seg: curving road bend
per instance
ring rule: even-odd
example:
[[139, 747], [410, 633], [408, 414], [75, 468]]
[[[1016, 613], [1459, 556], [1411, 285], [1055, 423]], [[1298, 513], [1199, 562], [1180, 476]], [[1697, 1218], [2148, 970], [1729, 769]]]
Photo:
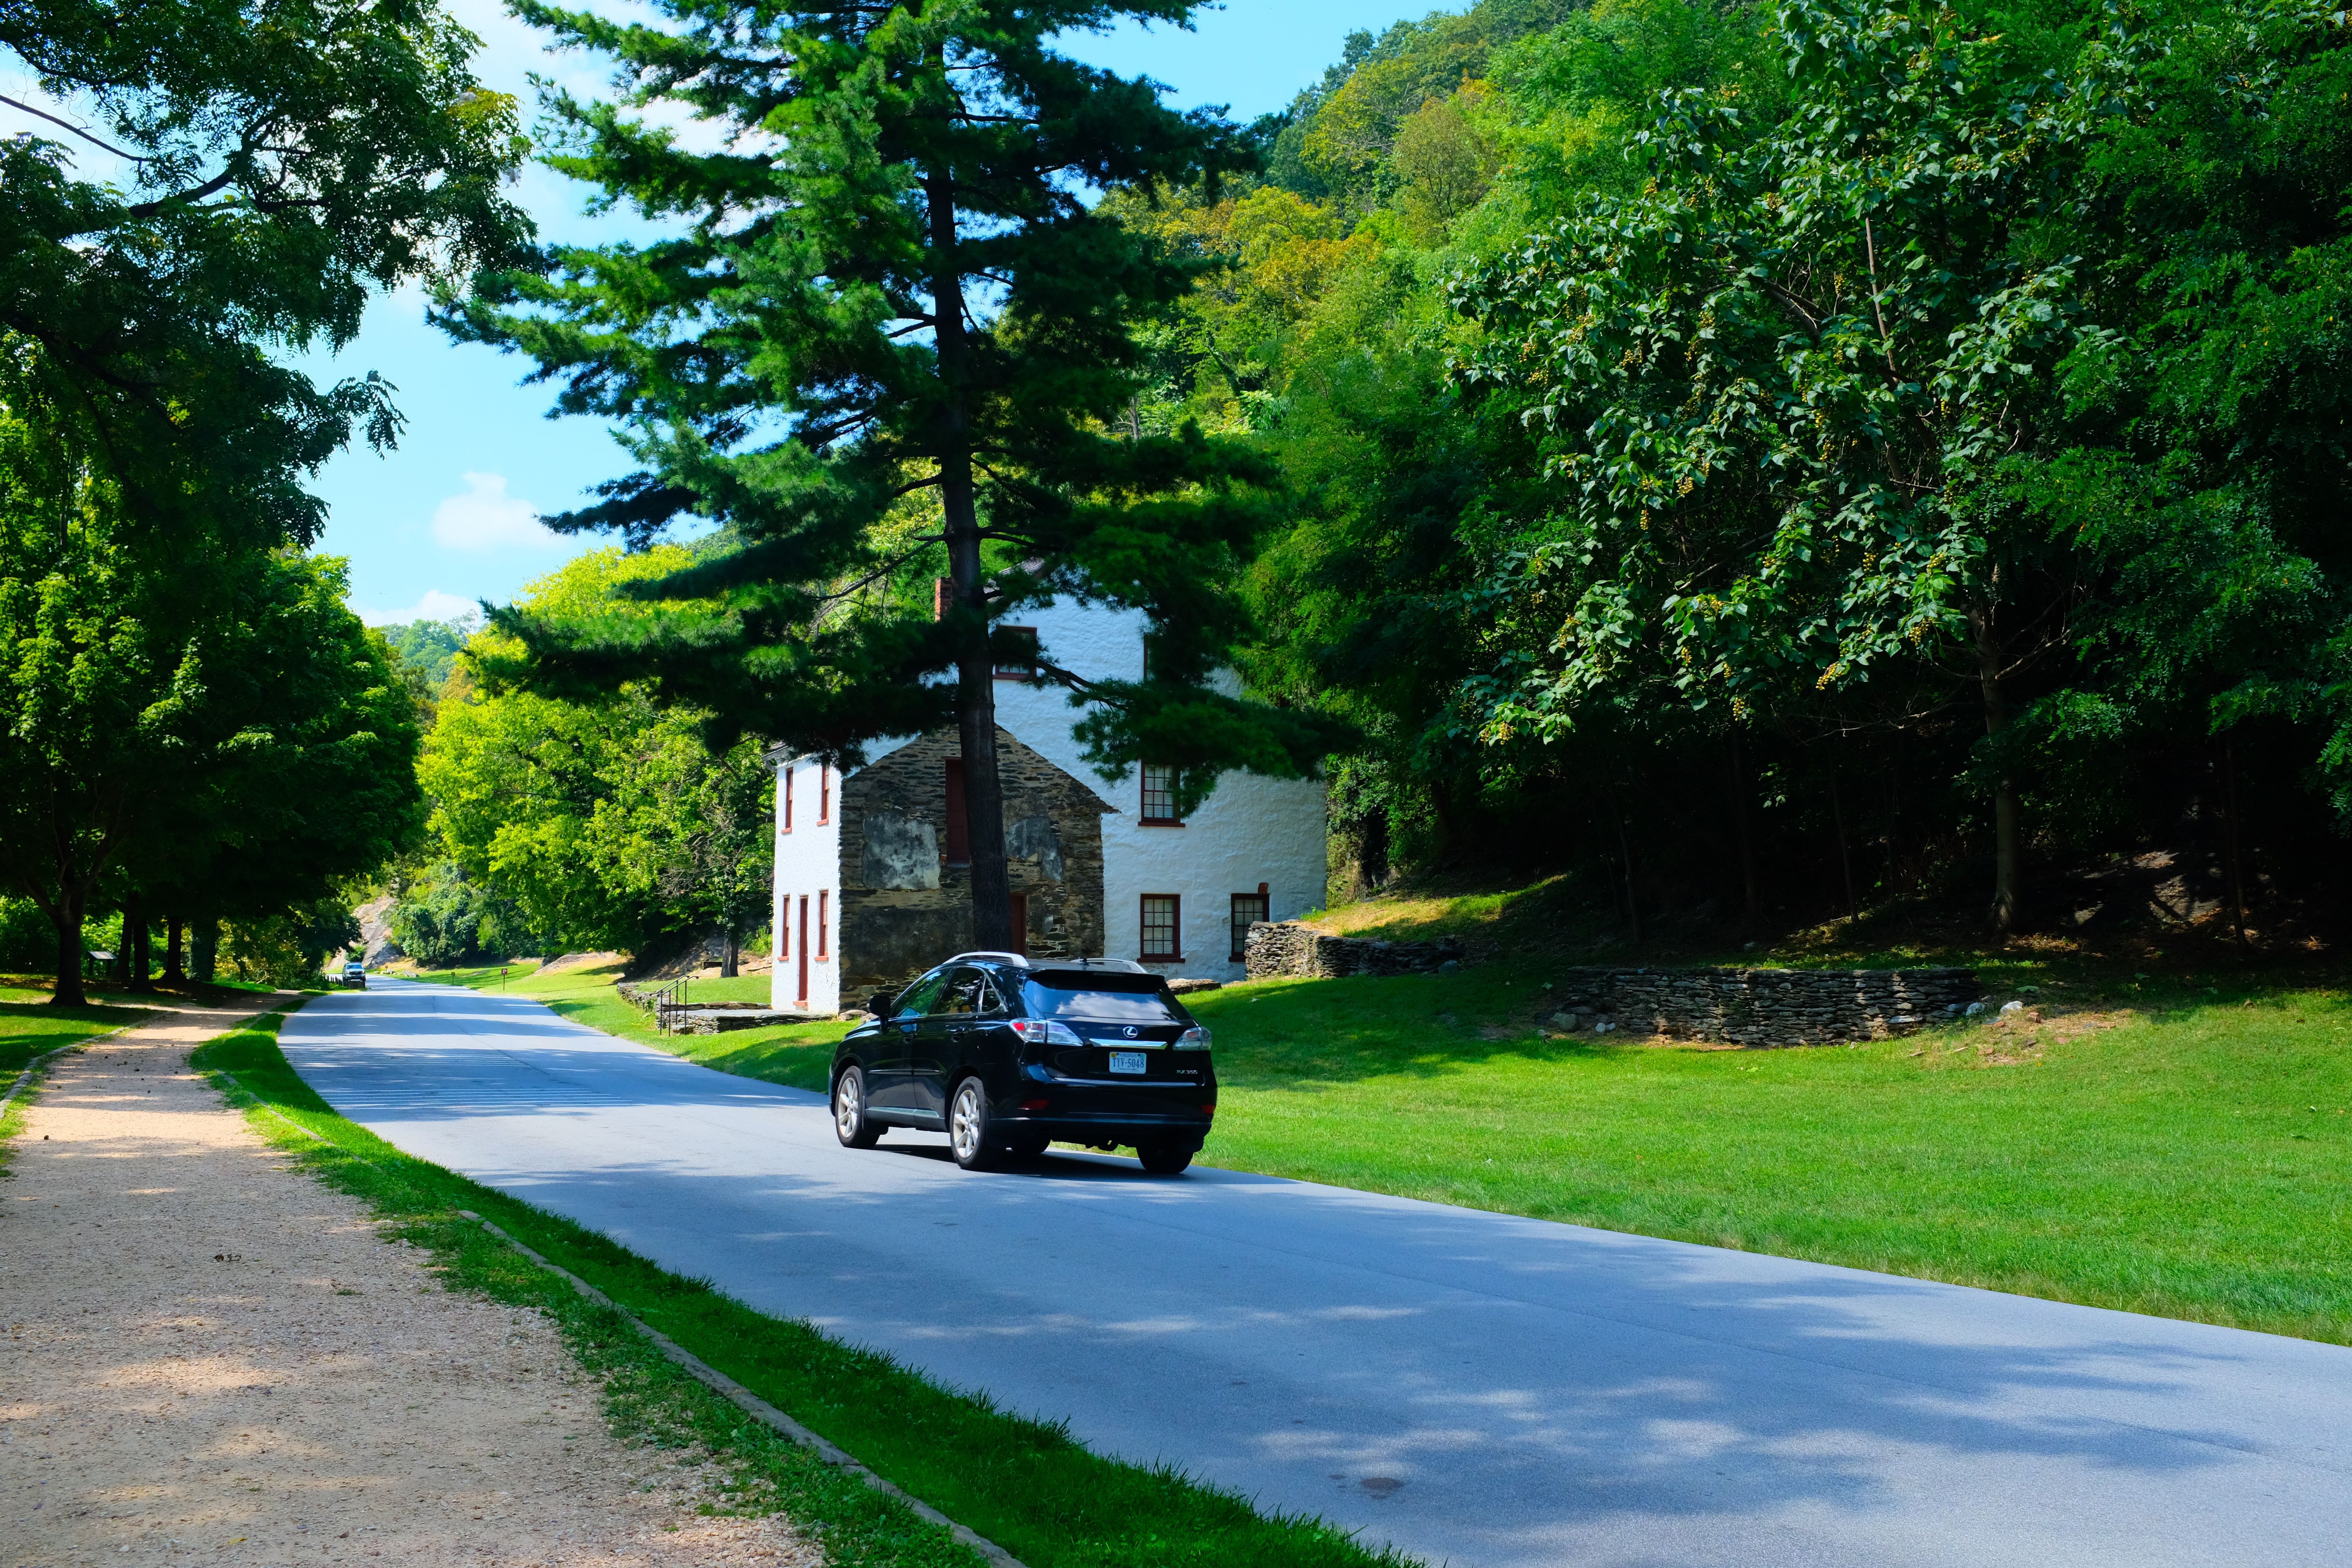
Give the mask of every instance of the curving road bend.
[[895, 1131], [873, 1152], [841, 1150], [818, 1097], [717, 1073], [562, 1020], [536, 1002], [383, 981], [368, 992], [320, 997], [284, 1026], [287, 1057], [337, 1109], [402, 1147], [598, 1229], [680, 1274], [707, 1277], [763, 1311], [800, 1317], [1071, 1429], [1097, 1451], [1175, 1463], [1278, 1510], [1313, 1511], [1453, 1568], [1936, 1568], [1985, 1565], [2336, 1567], [2352, 1560], [2352, 1350], [1197, 1167], [1175, 1182], [1144, 1177], [1131, 1161], [1056, 1155], [1016, 1173], [961, 1173], [937, 1135]]

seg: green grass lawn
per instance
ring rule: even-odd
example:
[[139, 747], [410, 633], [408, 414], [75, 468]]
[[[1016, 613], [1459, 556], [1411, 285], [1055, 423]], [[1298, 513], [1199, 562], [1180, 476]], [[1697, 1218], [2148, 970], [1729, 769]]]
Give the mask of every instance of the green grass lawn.
[[1476, 970], [1445, 977], [1259, 983], [1189, 999], [1215, 1034], [1222, 1106], [1206, 1163], [1458, 1205], [2352, 1343], [2352, 1004], [2336, 991], [2096, 994], [2087, 983], [2046, 982], [2047, 1021], [1954, 1026], [1900, 1041], [1764, 1052], [1627, 1045], [1538, 1034], [1532, 979]]
[[[2352, 1000], [2337, 991], [2098, 973], [2019, 958], [1987, 978], [2039, 985], [2044, 1021], [1955, 1026], [1898, 1041], [1769, 1052], [1609, 1043], [1588, 1037], [1544, 1037], [1539, 965], [1495, 965], [1437, 977], [1255, 983], [1187, 999], [1215, 1033], [1221, 1111], [1202, 1163], [1501, 1211], [2352, 1344]], [[664, 1037], [611, 990], [614, 971], [580, 970], [511, 984], [584, 1023], [741, 1075], [823, 1091], [837, 1022], [704, 1037]], [[733, 984], [764, 995], [765, 978], [695, 984], [699, 997]]]
[[148, 1016], [149, 1009], [99, 1001], [89, 1006], [61, 1009], [48, 1005], [49, 984], [36, 977], [0, 975], [0, 1079], [11, 1080], [34, 1057], [137, 1023]]
[[[622, 968], [618, 963], [541, 974], [518, 964], [502, 986], [497, 968], [425, 972], [410, 977], [462, 984], [491, 993], [504, 992], [541, 1001], [560, 1015], [616, 1036], [651, 1045], [721, 1070], [822, 1092], [827, 1090], [834, 1046], [852, 1026], [835, 1021], [774, 1026], [709, 1036], [669, 1036], [656, 1031], [647, 1015], [619, 996], [614, 988]], [[689, 981], [689, 1000], [700, 1002], [738, 1001], [768, 1003], [771, 994], [768, 975]]]

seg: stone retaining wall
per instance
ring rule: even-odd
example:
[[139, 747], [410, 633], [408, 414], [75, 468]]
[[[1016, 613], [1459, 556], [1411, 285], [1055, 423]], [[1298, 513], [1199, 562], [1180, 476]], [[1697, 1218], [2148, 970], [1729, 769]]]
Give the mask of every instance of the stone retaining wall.
[[1972, 971], [1954, 967], [1889, 971], [1620, 967], [1574, 969], [1559, 974], [1549, 1000], [1556, 1010], [1547, 1020], [1568, 1030], [1616, 1030], [1757, 1047], [1776, 1047], [1889, 1037], [1958, 1015], [1986, 994]]
[[1448, 963], [1461, 963], [1466, 952], [1461, 941], [1450, 939], [1426, 942], [1398, 942], [1328, 935], [1299, 922], [1255, 922], [1251, 925], [1244, 944], [1245, 973], [1250, 979], [1286, 976], [1330, 978], [1356, 975], [1391, 975], [1433, 972]]

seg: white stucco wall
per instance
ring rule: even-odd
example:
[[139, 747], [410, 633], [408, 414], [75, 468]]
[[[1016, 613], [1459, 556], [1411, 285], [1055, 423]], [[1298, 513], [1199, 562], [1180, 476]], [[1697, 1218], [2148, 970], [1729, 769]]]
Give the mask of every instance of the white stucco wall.
[[[1323, 784], [1228, 773], [1207, 802], [1181, 827], [1142, 826], [1139, 773], [1112, 784], [1085, 761], [1071, 728], [1085, 714], [1061, 688], [1001, 680], [995, 687], [998, 724], [1096, 792], [1114, 811], [1104, 818], [1107, 957], [1139, 959], [1141, 952], [1141, 898], [1146, 894], [1179, 896], [1182, 962], [1151, 966], [1166, 973], [1238, 979], [1243, 966], [1231, 960], [1231, 897], [1267, 887], [1272, 920], [1292, 919], [1321, 904], [1326, 886], [1326, 802]], [[1044, 658], [1085, 679], [1140, 680], [1147, 618], [1142, 613], [1058, 602], [1009, 617], [1006, 624], [1036, 629]], [[877, 761], [908, 742], [912, 737], [870, 743], [867, 757]], [[838, 889], [837, 836], [825, 874]], [[787, 859], [781, 836], [777, 858], [780, 895]], [[1238, 681], [1228, 674], [1225, 689], [1238, 694]]]
[[[1173, 894], [1180, 898], [1181, 963], [1150, 966], [1171, 974], [1240, 979], [1243, 966], [1231, 961], [1231, 897], [1267, 886], [1272, 919], [1291, 919], [1321, 904], [1326, 884], [1326, 802], [1323, 784], [1227, 773], [1207, 802], [1181, 827], [1142, 826], [1140, 773], [1108, 784], [1084, 760], [1070, 727], [1084, 715], [1063, 689], [1000, 681], [996, 689], [999, 721], [1004, 728], [1094, 789], [1117, 813], [1104, 817], [1107, 957], [1140, 959], [1142, 896]], [[1037, 629], [1044, 658], [1083, 678], [1140, 680], [1148, 618], [1140, 612], [1082, 606], [1063, 601], [1008, 620]], [[1238, 682], [1228, 675], [1227, 689], [1238, 694]]]
[[[772, 1005], [780, 1009], [830, 1014], [840, 1011], [838, 946], [841, 777], [816, 758], [778, 759], [774, 808], [775, 844], [772, 950]], [[808, 994], [804, 1002], [800, 996], [803, 900], [808, 944]], [[788, 778], [793, 797], [792, 827], [786, 830], [785, 801]], [[831, 811], [824, 810], [826, 776], [830, 776]], [[826, 928], [821, 949], [818, 942], [821, 912]]]

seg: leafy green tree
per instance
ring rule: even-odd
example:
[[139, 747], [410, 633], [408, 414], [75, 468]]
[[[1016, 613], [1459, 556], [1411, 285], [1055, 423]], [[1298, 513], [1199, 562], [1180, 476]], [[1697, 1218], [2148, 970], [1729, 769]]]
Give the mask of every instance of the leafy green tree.
[[[419, 773], [435, 804], [432, 826], [437, 845], [469, 885], [508, 900], [542, 939], [565, 947], [644, 949], [667, 935], [719, 928], [735, 936], [753, 927], [768, 906], [773, 781], [753, 742], [715, 751], [705, 742], [698, 711], [660, 706], [633, 684], [593, 699], [561, 700], [523, 690], [472, 690], [462, 670], [425, 748]], [[627, 556], [614, 549], [590, 553], [531, 585], [518, 605], [528, 615], [649, 619], [654, 609], [621, 596], [630, 584], [669, 578], [689, 566], [690, 552], [668, 544]], [[473, 638], [468, 661], [512, 658], [519, 650], [512, 638], [492, 629]]]
[[[47, 426], [109, 475], [130, 510], [214, 528], [235, 516], [270, 538], [314, 539], [324, 516], [299, 479], [362, 425], [380, 446], [397, 427], [385, 384], [370, 376], [323, 389], [262, 350], [350, 342], [371, 289], [454, 279], [513, 258], [529, 237], [528, 220], [499, 193], [524, 154], [510, 100], [481, 89], [466, 65], [477, 41], [428, 0], [192, 0], [165, 6], [105, 0], [25, 0], [0, 9], [0, 58], [13, 58], [31, 84], [4, 102], [40, 129], [0, 143], [0, 395], [16, 417]], [[113, 178], [78, 176], [77, 157], [121, 167]]]
[[2089, 161], [2096, 226], [2084, 235], [2087, 331], [2056, 373], [2071, 440], [2053, 461], [2016, 466], [2013, 494], [2097, 568], [2074, 621], [2082, 667], [2024, 717], [2056, 747], [2095, 742], [2108, 752], [2174, 731], [2219, 735], [2229, 870], [2241, 926], [2244, 903], [2234, 736], [2246, 728], [2300, 726], [2339, 815], [2352, 815], [2352, 708], [2345, 678], [2352, 635], [2352, 552], [2338, 524], [2352, 500], [2352, 23], [2341, 10], [2292, 4], [2214, 5], [2189, 12], [2143, 44], [2136, 91]]
[[[547, 276], [511, 275], [452, 320], [460, 335], [520, 348], [563, 384], [560, 408], [620, 419], [643, 468], [554, 527], [616, 528], [639, 540], [686, 513], [721, 523], [724, 546], [640, 592], [666, 606], [659, 617], [576, 621], [501, 616], [530, 649], [530, 678], [560, 697], [637, 679], [659, 700], [711, 713], [716, 725], [851, 759], [862, 741], [956, 722], [962, 746], [977, 942], [1001, 947], [1012, 940], [993, 718], [992, 621], [1045, 595], [1071, 594], [1147, 611], [1158, 651], [1149, 682], [1079, 685], [1093, 757], [1115, 777], [1144, 757], [1178, 765], [1197, 797], [1229, 766], [1295, 776], [1317, 764], [1328, 727], [1217, 693], [1207, 683], [1244, 622], [1228, 584], [1266, 519], [1254, 491], [1272, 474], [1250, 452], [1188, 427], [1149, 437], [1112, 426], [1144, 372], [1134, 323], [1171, 308], [1200, 269], [1088, 205], [1087, 185], [1155, 192], [1217, 179], [1246, 161], [1242, 137], [1222, 118], [1163, 108], [1154, 87], [1081, 65], [1051, 47], [1055, 35], [1131, 18], [1183, 24], [1193, 0], [922, 0], [864, 6], [658, 0], [667, 26], [629, 26], [526, 0], [517, 10], [565, 42], [614, 55], [633, 89], [625, 107], [554, 101], [566, 140], [551, 164], [685, 230], [662, 243], [554, 251]], [[725, 150], [698, 154], [630, 113], [654, 102], [682, 102], [726, 133]], [[944, 551], [950, 589], [935, 620], [928, 594], [861, 596], [871, 584], [904, 579], [933, 550]], [[911, 534], [896, 524], [912, 510], [935, 521]]]
[[[1563, 504], [1526, 539], [1494, 607], [1514, 627], [1512, 658], [1480, 686], [1490, 735], [1563, 731], [1591, 700], [1727, 708], [1735, 718], [1825, 705], [1874, 679], [1937, 679], [1974, 689], [1996, 742], [2013, 716], [2020, 672], [2063, 652], [2069, 566], [2029, 513], [2001, 498], [2004, 465], [2055, 431], [2053, 369], [2076, 349], [2086, 148], [2107, 129], [2130, 79], [2130, 51], [2094, 39], [2053, 69], [2028, 44], [1948, 11], [1868, 10], [1790, 0], [1778, 30], [1795, 99], [1786, 117], [1759, 125], [1730, 91], [1673, 91], [1643, 138], [1651, 183], [1635, 195], [1597, 195], [1462, 291], [1488, 334], [1463, 369], [1541, 430]], [[2018, 916], [2022, 836], [2015, 773], [1997, 756], [1995, 921], [2007, 930]]]
[[285, 551], [219, 545], [193, 553], [157, 548], [152, 526], [126, 517], [113, 486], [67, 460], [42, 433], [0, 413], [0, 875], [42, 907], [55, 931], [58, 1001], [79, 997], [83, 924], [95, 897], [110, 888], [142, 895], [145, 907], [258, 916], [324, 897], [342, 877], [378, 866], [417, 831], [421, 803], [414, 774], [418, 734], [381, 648], [345, 606], [341, 564]]

